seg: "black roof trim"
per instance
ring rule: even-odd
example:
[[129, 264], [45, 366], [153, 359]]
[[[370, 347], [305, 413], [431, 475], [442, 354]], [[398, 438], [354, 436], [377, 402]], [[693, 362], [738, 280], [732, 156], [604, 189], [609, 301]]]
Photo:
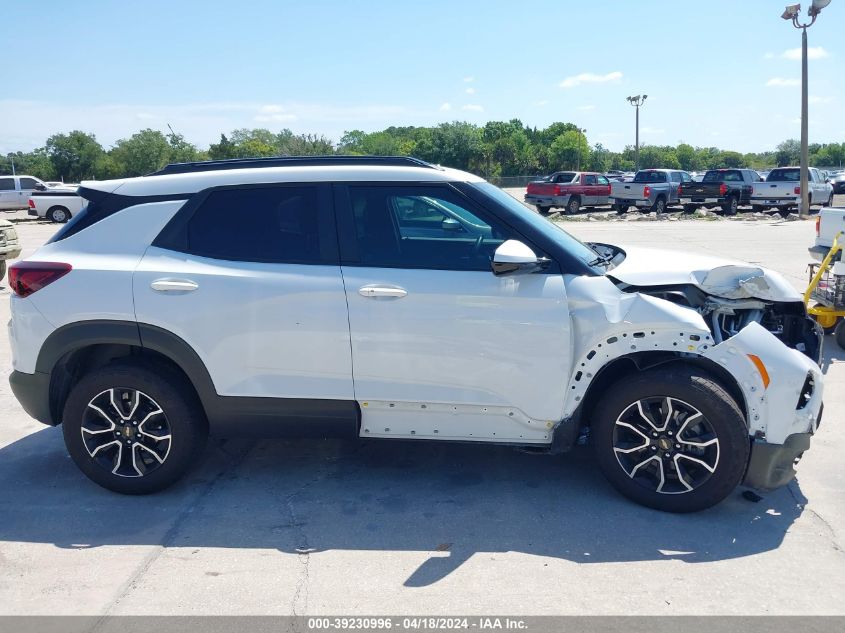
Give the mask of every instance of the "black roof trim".
[[414, 157], [394, 156], [329, 155], [327, 156], [294, 156], [216, 160], [169, 164], [160, 170], [147, 175], [151, 176], [225, 170], [273, 167], [304, 166], [368, 165], [437, 168], [436, 166]]

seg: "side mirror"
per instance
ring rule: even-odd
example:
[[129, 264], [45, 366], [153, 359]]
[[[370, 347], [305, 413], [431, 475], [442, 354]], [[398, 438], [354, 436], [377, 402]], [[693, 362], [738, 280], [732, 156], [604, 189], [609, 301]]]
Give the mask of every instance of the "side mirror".
[[548, 260], [538, 258], [534, 252], [525, 244], [516, 240], [506, 240], [496, 250], [491, 264], [494, 275], [499, 276], [513, 274], [522, 274], [533, 273], [547, 266]]
[[47, 189], [46, 185], [40, 183], [36, 183], [34, 187], [34, 189], [40, 191], [44, 191]]
[[458, 232], [462, 230], [461, 224], [453, 218], [445, 217], [441, 224], [441, 228], [445, 231], [454, 232]]

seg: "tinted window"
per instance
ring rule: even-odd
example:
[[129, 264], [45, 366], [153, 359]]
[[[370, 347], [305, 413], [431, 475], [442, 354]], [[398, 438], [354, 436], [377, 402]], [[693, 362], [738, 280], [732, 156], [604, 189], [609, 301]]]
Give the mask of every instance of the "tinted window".
[[768, 175], [767, 180], [769, 182], [796, 182], [800, 181], [800, 169], [778, 169], [774, 170]]
[[738, 170], [716, 170], [712, 171], [708, 171], [703, 178], [703, 182], [739, 182], [743, 181], [742, 173]]
[[500, 244], [509, 238], [509, 231], [493, 221], [449, 189], [440, 187], [413, 186], [381, 187], [351, 186], [349, 190], [356, 237], [359, 263], [370, 266], [383, 267], [489, 271], [493, 253]]
[[583, 184], [586, 185], [595, 185], [597, 184], [597, 180], [595, 175], [584, 175], [583, 178]]
[[20, 177], [20, 188], [23, 190], [34, 190], [37, 183], [38, 185], [37, 181], [32, 178], [28, 178]]
[[0, 190], [6, 191], [11, 190], [16, 190], [14, 178], [0, 178]]
[[556, 183], [568, 183], [572, 182], [573, 178], [575, 177], [575, 173], [560, 173], [553, 176], [552, 181]]
[[275, 187], [271, 188], [251, 188], [213, 191], [197, 208], [187, 225], [187, 251], [200, 256], [225, 260], [308, 264], [329, 263], [327, 257], [321, 254], [321, 246], [316, 189], [312, 187]]
[[633, 182], [638, 183], [658, 183], [667, 182], [667, 175], [665, 172], [653, 171], [640, 171], [634, 176]]

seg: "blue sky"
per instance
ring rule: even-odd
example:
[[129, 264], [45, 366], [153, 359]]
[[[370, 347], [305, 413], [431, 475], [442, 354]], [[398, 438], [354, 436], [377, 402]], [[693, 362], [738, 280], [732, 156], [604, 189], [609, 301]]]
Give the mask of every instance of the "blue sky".
[[[458, 119], [478, 123], [515, 118], [540, 128], [555, 120], [571, 121], [586, 129], [589, 141], [616, 150], [633, 143], [634, 113], [624, 96], [643, 93], [650, 95], [641, 113], [641, 143], [665, 144], [680, 142], [748, 151], [771, 149], [784, 138], [799, 136], [800, 92], [800, 32], [779, 17], [785, 0], [710, 0], [452, 1], [206, 0], [120, 2], [105, 0], [38, 0], [5, 5], [3, 23], [17, 34], [19, 48], [6, 40], [6, 78], [0, 90], [0, 152], [33, 149], [54, 132], [78, 129], [93, 132], [105, 146], [144, 127], [165, 130], [168, 123], [202, 148], [236, 127], [258, 127], [320, 133], [337, 141], [346, 129], [376, 130], [391, 125], [429, 125]], [[845, 67], [845, 0], [834, 0], [810, 30], [810, 141], [845, 141]]]

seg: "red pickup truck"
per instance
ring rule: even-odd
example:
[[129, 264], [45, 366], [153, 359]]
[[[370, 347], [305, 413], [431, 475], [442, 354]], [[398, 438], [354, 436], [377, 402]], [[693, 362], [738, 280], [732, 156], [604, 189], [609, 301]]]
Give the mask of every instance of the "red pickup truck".
[[545, 214], [553, 208], [563, 208], [567, 214], [576, 214], [582, 206], [587, 207], [609, 204], [609, 197], [611, 190], [610, 182], [604, 175], [593, 172], [580, 172], [565, 171], [554, 173], [544, 179], [528, 183], [525, 202], [535, 206], [538, 212]]

